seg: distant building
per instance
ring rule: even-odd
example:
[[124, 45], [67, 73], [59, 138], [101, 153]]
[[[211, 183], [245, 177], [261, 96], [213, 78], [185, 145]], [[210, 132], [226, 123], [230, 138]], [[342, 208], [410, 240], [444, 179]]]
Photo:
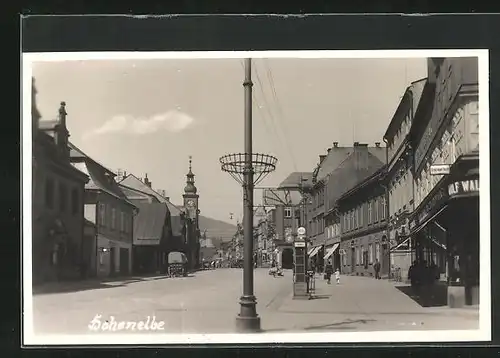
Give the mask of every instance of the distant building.
[[32, 226], [32, 284], [37, 284], [49, 281], [80, 278], [84, 273], [84, 259], [82, 255], [84, 224], [84, 189], [89, 177], [71, 165], [68, 146], [69, 134], [66, 124], [66, 115], [65, 102], [61, 103], [58, 120], [52, 121], [40, 121], [40, 115], [36, 107], [36, 90], [33, 83], [32, 111], [33, 123], [33, 181], [32, 204], [33, 219]]
[[381, 265], [381, 274], [388, 274], [388, 263], [389, 259], [386, 233], [387, 219], [385, 179], [385, 166], [381, 168], [345, 193], [337, 200], [338, 210], [341, 220], [341, 239], [340, 248], [342, 253], [339, 267], [344, 274], [367, 276], [374, 276], [373, 264], [378, 260]]
[[298, 227], [305, 225], [305, 219], [303, 215], [301, 209], [305, 204], [304, 188], [311, 179], [313, 173], [303, 172], [293, 172], [281, 182], [277, 188], [267, 190], [265, 197], [266, 205], [273, 205], [273, 208], [268, 211], [266, 220], [267, 226], [266, 231], [268, 237], [272, 239], [272, 248], [273, 256], [270, 263], [274, 261], [276, 265], [286, 269], [291, 269], [293, 266], [293, 242], [297, 233]]
[[125, 276], [130, 274], [132, 270], [133, 218], [138, 212], [137, 208], [125, 195], [115, 181], [116, 174], [90, 157], [70, 142], [70, 156], [73, 166], [89, 176], [90, 180], [85, 186], [85, 218], [91, 223], [95, 225], [95, 237], [86, 236], [82, 255], [89, 275], [102, 277], [111, 276]]

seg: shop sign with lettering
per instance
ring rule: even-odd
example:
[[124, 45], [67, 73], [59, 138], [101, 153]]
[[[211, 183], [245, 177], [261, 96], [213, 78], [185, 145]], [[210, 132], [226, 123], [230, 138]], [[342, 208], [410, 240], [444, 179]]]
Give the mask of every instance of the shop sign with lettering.
[[448, 192], [450, 196], [453, 195], [464, 194], [462, 193], [478, 192], [479, 190], [479, 179], [471, 179], [473, 180], [468, 180], [456, 182], [449, 185], [448, 188]]

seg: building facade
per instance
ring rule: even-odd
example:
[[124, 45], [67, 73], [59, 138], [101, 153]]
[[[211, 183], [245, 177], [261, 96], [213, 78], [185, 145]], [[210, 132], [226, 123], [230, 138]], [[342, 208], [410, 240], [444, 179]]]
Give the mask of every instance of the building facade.
[[427, 80], [426, 78], [414, 82], [407, 88], [394, 114], [383, 138], [386, 143], [387, 151], [387, 172], [388, 232], [391, 254], [390, 260], [391, 266], [391, 276], [400, 278], [404, 281], [408, 281], [408, 271], [413, 260], [411, 241], [409, 235], [409, 218], [414, 208], [412, 157], [412, 150], [409, 136], [412, 123], [419, 120], [415, 115], [420, 102], [424, 102], [428, 100], [422, 96]]
[[416, 261], [426, 264], [435, 264], [439, 267], [442, 280], [448, 284], [448, 305], [453, 306], [477, 304], [479, 300], [479, 157], [478, 86], [478, 58], [430, 58], [428, 62], [428, 83], [425, 90], [432, 99], [427, 106], [428, 115], [423, 121], [413, 123], [410, 133], [413, 148], [415, 209], [410, 220], [410, 234], [414, 243]]
[[33, 152], [32, 233], [32, 265], [33, 269], [32, 276], [33, 284], [68, 279], [76, 279], [82, 277], [84, 273], [83, 267], [84, 261], [82, 254], [84, 231], [84, 188], [89, 179], [87, 175], [78, 170], [71, 165], [68, 146], [69, 134], [66, 125], [66, 112], [64, 101], [59, 110], [59, 118], [54, 121], [40, 121], [40, 116], [36, 108], [36, 90], [33, 84], [33, 120], [34, 124], [33, 141]]
[[341, 271], [345, 274], [360, 276], [374, 276], [373, 264], [378, 261], [381, 266], [381, 275], [387, 275], [389, 267], [389, 250], [387, 236], [386, 182], [385, 177], [386, 167], [383, 167], [342, 195], [337, 202], [338, 210], [341, 220], [341, 241], [340, 245], [341, 259]]
[[340, 243], [340, 215], [337, 210], [337, 199], [356, 184], [375, 172], [385, 163], [385, 148], [378, 143], [371, 147], [367, 144], [355, 142], [352, 147], [343, 147], [334, 142], [332, 147], [327, 150], [327, 154], [319, 156], [319, 162], [314, 172], [311, 180], [312, 184], [307, 191], [309, 199], [305, 207], [307, 222], [307, 234], [311, 244], [308, 254], [311, 264], [314, 264], [319, 271], [323, 270], [327, 260], [333, 259], [333, 264], [340, 267], [340, 252], [336, 252]]
[[[95, 225], [95, 237], [86, 237], [86, 247], [96, 247], [95, 254], [97, 255], [94, 266], [94, 259], [90, 256], [85, 257], [85, 266], [89, 276], [105, 277], [110, 276], [122, 276], [131, 275], [132, 269], [133, 219], [138, 211], [137, 207], [129, 201], [118, 185], [115, 180], [116, 174], [95, 161], [70, 142], [70, 155], [73, 166], [88, 175], [90, 179], [85, 188], [85, 218]], [[93, 249], [90, 254], [93, 255]]]

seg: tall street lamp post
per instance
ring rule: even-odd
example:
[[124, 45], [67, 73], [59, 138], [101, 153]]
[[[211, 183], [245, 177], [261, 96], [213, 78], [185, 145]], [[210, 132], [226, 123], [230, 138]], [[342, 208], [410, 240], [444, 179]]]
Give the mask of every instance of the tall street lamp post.
[[243, 287], [243, 294], [240, 299], [240, 312], [237, 317], [236, 322], [236, 327], [239, 332], [254, 332], [260, 330], [260, 318], [257, 314], [256, 309], [256, 298], [253, 291], [254, 281], [253, 261], [254, 257], [253, 252], [253, 194], [254, 186], [276, 167], [277, 159], [271, 155], [252, 153], [252, 88], [253, 84], [251, 78], [251, 59], [245, 59], [244, 102], [244, 145], [245, 153], [230, 154], [220, 157], [221, 169], [229, 174], [242, 185], [243, 189], [244, 215], [243, 222], [244, 240], [244, 248]]

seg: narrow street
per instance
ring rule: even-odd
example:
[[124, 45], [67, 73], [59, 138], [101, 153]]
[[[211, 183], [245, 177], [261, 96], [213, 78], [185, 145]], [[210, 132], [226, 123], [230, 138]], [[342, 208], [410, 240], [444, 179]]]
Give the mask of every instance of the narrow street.
[[[93, 288], [73, 292], [42, 294], [37, 294], [32, 298], [35, 334], [73, 334], [90, 333], [89, 324], [96, 315], [102, 315], [103, 322], [113, 316], [115, 321], [144, 321], [149, 317], [155, 316], [156, 322], [164, 321], [164, 329], [157, 333], [232, 333], [235, 329], [235, 317], [239, 311], [238, 299], [242, 291], [242, 269], [218, 269], [198, 272], [187, 278], [152, 277], [128, 282], [112, 282]], [[309, 331], [328, 330], [351, 331], [445, 329], [478, 329], [478, 312], [451, 310], [447, 307], [433, 308], [422, 308], [410, 298], [396, 289], [391, 282], [360, 277], [343, 276], [340, 285], [327, 285], [318, 274], [314, 300], [292, 300], [292, 271], [285, 271], [285, 277], [274, 278], [268, 275], [267, 269], [255, 269], [255, 293], [258, 302], [257, 311], [261, 318], [263, 331]]]

